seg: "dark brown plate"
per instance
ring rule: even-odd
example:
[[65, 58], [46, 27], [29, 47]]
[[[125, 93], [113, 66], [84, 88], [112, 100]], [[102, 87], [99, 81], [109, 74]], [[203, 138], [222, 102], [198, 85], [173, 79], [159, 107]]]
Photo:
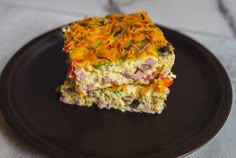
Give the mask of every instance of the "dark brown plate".
[[2, 73], [0, 81], [0, 103], [2, 112], [11, 127], [18, 134], [26, 141], [39, 150], [51, 156], [59, 158], [66, 157], [72, 158], [75, 157], [93, 158], [110, 157], [114, 158], [123, 157], [127, 158], [136, 157], [155, 158], [184, 156], [199, 148], [213, 138], [223, 125], [227, 118], [231, 109], [232, 93], [230, 82], [228, 77], [224, 69], [216, 58], [206, 49], [199, 44], [187, 37], [177, 32], [166, 28], [162, 28], [167, 38], [176, 47], [176, 63], [173, 70], [177, 74], [177, 78], [171, 88], [171, 92], [168, 98], [167, 107], [161, 115], [157, 115], [134, 113], [129, 112], [125, 113], [113, 110], [99, 110], [95, 107], [89, 108], [83, 108], [75, 106], [69, 106], [58, 101], [58, 96], [55, 92], [55, 88], [61, 84], [65, 78], [66, 74], [65, 54], [61, 52], [63, 44], [63, 37], [60, 29], [49, 32], [37, 38], [29, 43], [16, 53], [8, 63]]

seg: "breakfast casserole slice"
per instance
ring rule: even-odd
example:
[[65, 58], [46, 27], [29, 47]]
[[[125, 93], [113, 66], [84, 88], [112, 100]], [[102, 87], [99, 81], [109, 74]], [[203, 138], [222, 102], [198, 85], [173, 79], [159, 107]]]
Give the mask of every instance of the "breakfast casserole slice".
[[68, 63], [69, 67], [67, 76], [64, 84], [60, 86], [61, 95], [60, 100], [65, 103], [70, 104], [75, 104], [88, 107], [95, 104], [100, 108], [110, 109], [111, 108], [120, 110], [123, 112], [127, 111], [153, 113], [161, 113], [165, 105], [165, 101], [169, 92], [169, 87], [172, 83], [175, 76], [171, 71], [175, 59], [174, 48], [165, 38], [161, 30], [151, 21], [146, 12], [140, 11], [140, 12], [126, 15], [122, 14], [110, 14], [104, 17], [96, 17], [90, 18], [86, 17], [82, 20], [78, 20], [67, 26], [63, 27], [64, 37], [64, 46], [63, 51], [68, 53]]

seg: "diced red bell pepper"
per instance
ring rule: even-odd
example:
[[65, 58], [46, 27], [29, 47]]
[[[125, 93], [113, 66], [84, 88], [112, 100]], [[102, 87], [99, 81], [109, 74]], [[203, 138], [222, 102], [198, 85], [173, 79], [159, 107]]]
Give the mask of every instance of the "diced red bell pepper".
[[173, 84], [173, 80], [169, 78], [164, 78], [162, 79], [165, 87], [169, 87]]

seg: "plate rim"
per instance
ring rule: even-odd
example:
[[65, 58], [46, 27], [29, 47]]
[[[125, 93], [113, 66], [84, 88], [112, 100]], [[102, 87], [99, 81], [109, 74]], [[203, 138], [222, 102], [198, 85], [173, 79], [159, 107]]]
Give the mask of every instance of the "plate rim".
[[[188, 36], [170, 28], [158, 25], [165, 34], [165, 31], [171, 33], [194, 46], [200, 48], [204, 54], [211, 63], [218, 71], [216, 71], [218, 77], [221, 76], [220, 80], [221, 80], [221, 91], [222, 88], [226, 91], [228, 95], [224, 97], [227, 102], [222, 104], [227, 105], [226, 111], [222, 114], [224, 114], [218, 122], [214, 130], [210, 132], [206, 138], [194, 145], [190, 145], [188, 149], [184, 148], [188, 151], [183, 151], [173, 156], [183, 157], [188, 155], [199, 149], [206, 144], [215, 137], [217, 133], [221, 130], [228, 118], [232, 107], [232, 102], [233, 94], [232, 90], [231, 81], [227, 72], [223, 66], [218, 59], [218, 58], [213, 55], [208, 49], [198, 42], [189, 37]], [[48, 143], [44, 140], [40, 140], [41, 138], [36, 134], [25, 126], [19, 126], [24, 124], [20, 118], [18, 118], [16, 111], [6, 105], [2, 105], [10, 98], [3, 98], [8, 96], [8, 94], [4, 94], [2, 99], [0, 95], [0, 108], [3, 116], [7, 123], [20, 138], [35, 148], [39, 151], [50, 156], [56, 157], [60, 157], [62, 153], [58, 152], [58, 147], [54, 146]], [[24, 51], [28, 49], [33, 44], [49, 36], [56, 35], [62, 32], [61, 31], [60, 27], [44, 33], [43, 33], [27, 43], [22, 47], [9, 59], [7, 63], [4, 67], [0, 75], [0, 92], [9, 92], [9, 90], [7, 89], [9, 82], [8, 80], [12, 74], [13, 69], [16, 62], [24, 53]], [[77, 156], [90, 157], [89, 155], [85, 155], [81, 153], [82, 154]], [[147, 157], [154, 158], [156, 154], [147, 156]], [[223, 85], [227, 88], [222, 87], [222, 85], [222, 79], [226, 85]], [[42, 145], [46, 145], [44, 144], [50, 145], [50, 149]], [[37, 140], [38, 141], [33, 141], [32, 137]], [[30, 138], [26, 135], [30, 133]], [[56, 151], [52, 155], [52, 150]], [[10, 108], [11, 113], [8, 112]], [[215, 116], [212, 121], [216, 119]], [[11, 102], [7, 104], [12, 104]], [[24, 133], [27, 132], [27, 134]]]

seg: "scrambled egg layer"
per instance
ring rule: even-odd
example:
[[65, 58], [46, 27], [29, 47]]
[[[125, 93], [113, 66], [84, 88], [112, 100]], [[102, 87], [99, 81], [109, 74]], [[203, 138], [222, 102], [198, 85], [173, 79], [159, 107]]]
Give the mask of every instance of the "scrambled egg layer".
[[140, 12], [126, 15], [122, 14], [110, 14], [104, 17], [97, 17], [89, 18], [87, 17], [82, 20], [78, 20], [67, 26], [63, 27], [65, 41], [63, 51], [68, 53], [68, 58], [69, 70], [66, 80], [60, 89], [62, 95], [60, 99], [64, 102], [70, 104], [76, 104], [82, 106], [91, 106], [95, 103], [99, 108], [116, 109], [123, 111], [128, 111], [152, 113], [161, 113], [165, 105], [165, 101], [169, 92], [169, 87], [172, 83], [175, 76], [171, 71], [175, 58], [173, 46], [166, 40], [161, 30], [151, 21], [146, 12], [140, 11]]

